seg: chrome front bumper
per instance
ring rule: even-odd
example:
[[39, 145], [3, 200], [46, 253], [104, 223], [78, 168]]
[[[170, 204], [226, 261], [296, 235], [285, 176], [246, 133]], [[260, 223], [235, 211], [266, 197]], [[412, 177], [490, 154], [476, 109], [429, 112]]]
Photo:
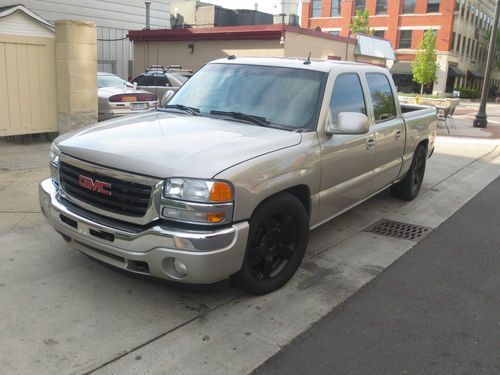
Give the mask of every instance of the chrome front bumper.
[[[249, 226], [246, 221], [221, 229], [212, 229], [204, 231], [194, 231], [174, 228], [161, 224], [145, 227], [141, 227], [124, 223], [95, 214], [80, 208], [60, 197], [58, 190], [50, 177], [39, 184], [39, 197], [41, 208], [50, 225], [70, 240], [73, 247], [88, 255], [111, 265], [136, 273], [145, 274], [164, 279], [193, 283], [212, 283], [226, 278], [239, 271], [242, 265], [246, 248]], [[178, 274], [174, 266], [174, 259], [184, 264], [187, 270], [187, 275]]]

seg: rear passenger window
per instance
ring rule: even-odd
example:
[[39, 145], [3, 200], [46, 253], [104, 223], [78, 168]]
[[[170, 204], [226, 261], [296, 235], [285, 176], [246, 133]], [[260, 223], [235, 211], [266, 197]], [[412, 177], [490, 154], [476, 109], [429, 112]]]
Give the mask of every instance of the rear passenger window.
[[154, 79], [151, 75], [147, 75], [143, 74], [133, 79], [132, 82], [137, 82], [138, 86], [154, 86]]
[[397, 116], [393, 94], [388, 79], [384, 74], [372, 73], [367, 73], [366, 77], [373, 105], [375, 122], [380, 122], [395, 118]]
[[357, 74], [341, 74], [336, 78], [333, 90], [330, 104], [330, 108], [333, 122], [336, 123], [338, 114], [342, 112], [354, 112], [366, 114], [366, 107], [360, 80]]

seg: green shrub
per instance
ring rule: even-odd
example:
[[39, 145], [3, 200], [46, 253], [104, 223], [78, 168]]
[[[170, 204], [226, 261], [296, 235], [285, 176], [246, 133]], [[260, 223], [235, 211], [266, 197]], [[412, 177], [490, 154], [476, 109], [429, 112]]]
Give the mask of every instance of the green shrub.
[[463, 87], [457, 87], [459, 88], [455, 88], [455, 90], [460, 92], [460, 98], [469, 99], [476, 99], [480, 97], [480, 93], [479, 90], [472, 89]]

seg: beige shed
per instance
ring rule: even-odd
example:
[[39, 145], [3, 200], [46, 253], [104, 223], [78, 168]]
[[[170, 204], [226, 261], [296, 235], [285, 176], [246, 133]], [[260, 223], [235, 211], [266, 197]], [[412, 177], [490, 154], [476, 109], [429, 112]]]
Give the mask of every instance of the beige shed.
[[54, 27], [47, 21], [28, 9], [21, 5], [6, 7], [0, 7], [0, 136], [5, 136], [58, 131], [57, 115], [55, 53], [55, 42]]

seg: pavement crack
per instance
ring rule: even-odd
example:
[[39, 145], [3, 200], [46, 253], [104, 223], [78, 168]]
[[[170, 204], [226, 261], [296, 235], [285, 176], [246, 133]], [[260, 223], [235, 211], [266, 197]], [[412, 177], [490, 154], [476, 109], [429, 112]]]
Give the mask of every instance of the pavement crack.
[[219, 305], [213, 307], [206, 310], [201, 314], [197, 315], [194, 317], [158, 335], [135, 347], [122, 353], [108, 361], [84, 373], [84, 375], [92, 374], [101, 369], [119, 360], [124, 357], [137, 351], [156, 341], [177, 330], [197, 320], [201, 317], [226, 305], [236, 300], [241, 297], [244, 293], [239, 293], [235, 296], [227, 300]]

